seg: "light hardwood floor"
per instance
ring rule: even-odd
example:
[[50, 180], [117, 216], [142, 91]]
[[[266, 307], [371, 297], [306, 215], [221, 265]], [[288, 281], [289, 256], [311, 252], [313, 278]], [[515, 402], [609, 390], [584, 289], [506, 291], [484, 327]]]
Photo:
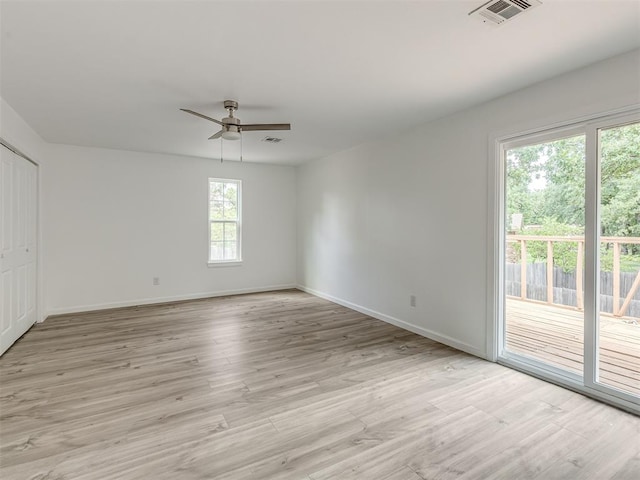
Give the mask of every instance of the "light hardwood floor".
[[461, 479], [586, 479], [637, 480], [640, 476], [640, 418], [507, 368], [482, 360], [302, 292], [291, 290], [62, 316], [36, 326], [0, 359], [0, 446], [2, 479], [282, 479], [305, 480], [346, 479], [381, 480]]

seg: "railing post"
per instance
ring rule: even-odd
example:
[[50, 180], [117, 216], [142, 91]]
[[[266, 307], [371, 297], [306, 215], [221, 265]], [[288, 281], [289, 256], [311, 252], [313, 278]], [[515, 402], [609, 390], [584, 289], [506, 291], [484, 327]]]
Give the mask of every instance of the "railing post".
[[527, 253], [526, 240], [520, 240], [521, 250], [521, 298], [526, 301], [527, 298]]
[[639, 270], [633, 283], [624, 301], [622, 306], [619, 311], [619, 316], [621, 317], [625, 315], [626, 311], [630, 304], [633, 297], [640, 286], [640, 272]]
[[613, 316], [620, 316], [620, 244], [615, 240], [611, 243], [613, 243]]
[[[524, 301], [537, 301], [526, 297], [528, 288], [527, 281], [527, 241], [534, 241], [547, 242], [547, 280], [546, 303], [555, 305], [553, 296], [554, 286], [553, 263], [554, 243], [568, 242], [577, 243], [576, 274], [576, 306], [578, 310], [584, 310], [584, 271], [585, 237], [575, 236], [508, 235], [506, 240], [515, 244], [519, 243], [521, 252], [520, 259], [521, 270], [520, 275], [520, 299]], [[636, 272], [636, 277], [629, 292], [622, 298], [621, 260], [622, 256], [621, 247], [624, 244], [640, 245], [640, 237], [600, 237], [601, 245], [613, 244], [613, 266], [612, 278], [613, 316], [623, 317], [630, 306], [634, 296], [640, 288], [640, 272]]]
[[583, 281], [583, 273], [584, 251], [584, 240], [578, 240], [577, 256], [576, 273], [576, 293], [577, 307], [580, 311], [584, 309]]
[[553, 244], [551, 240], [548, 240], [547, 243], [546, 280], [547, 285], [547, 303], [552, 305], [553, 301]]

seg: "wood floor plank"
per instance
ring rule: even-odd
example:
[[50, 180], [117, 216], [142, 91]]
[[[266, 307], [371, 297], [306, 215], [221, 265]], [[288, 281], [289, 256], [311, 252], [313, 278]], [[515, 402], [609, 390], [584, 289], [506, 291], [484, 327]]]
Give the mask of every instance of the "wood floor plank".
[[621, 480], [636, 479], [640, 478], [640, 453], [634, 457], [629, 459], [617, 472], [610, 477], [610, 480]]
[[[0, 477], [4, 480], [22, 479], [127, 480], [133, 479], [298, 480], [342, 479], [409, 480], [466, 478], [525, 479], [584, 478], [621, 480], [637, 478], [640, 459], [640, 419], [556, 386], [467, 354], [295, 289], [58, 316], [34, 327], [0, 359]], [[629, 351], [608, 355], [616, 361], [611, 373], [624, 380]], [[612, 329], [610, 338], [624, 346], [623, 330]], [[570, 338], [571, 330], [559, 328], [558, 333]]]

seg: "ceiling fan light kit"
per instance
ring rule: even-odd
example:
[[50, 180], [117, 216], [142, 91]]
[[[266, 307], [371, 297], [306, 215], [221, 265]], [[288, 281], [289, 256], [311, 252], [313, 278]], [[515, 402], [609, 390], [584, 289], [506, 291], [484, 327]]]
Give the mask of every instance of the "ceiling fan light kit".
[[221, 134], [221, 138], [227, 140], [238, 140], [241, 138], [241, 134], [237, 126], [230, 126], [223, 130]]

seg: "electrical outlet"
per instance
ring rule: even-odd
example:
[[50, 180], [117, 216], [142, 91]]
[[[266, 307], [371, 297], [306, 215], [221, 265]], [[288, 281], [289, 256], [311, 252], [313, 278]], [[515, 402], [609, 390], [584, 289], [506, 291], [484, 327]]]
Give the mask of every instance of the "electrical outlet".
[[156, 286], [160, 284], [160, 278], [158, 277], [153, 277], [153, 285]]
[[416, 307], [416, 297], [415, 295], [411, 295], [410, 298], [410, 306], [412, 307]]

